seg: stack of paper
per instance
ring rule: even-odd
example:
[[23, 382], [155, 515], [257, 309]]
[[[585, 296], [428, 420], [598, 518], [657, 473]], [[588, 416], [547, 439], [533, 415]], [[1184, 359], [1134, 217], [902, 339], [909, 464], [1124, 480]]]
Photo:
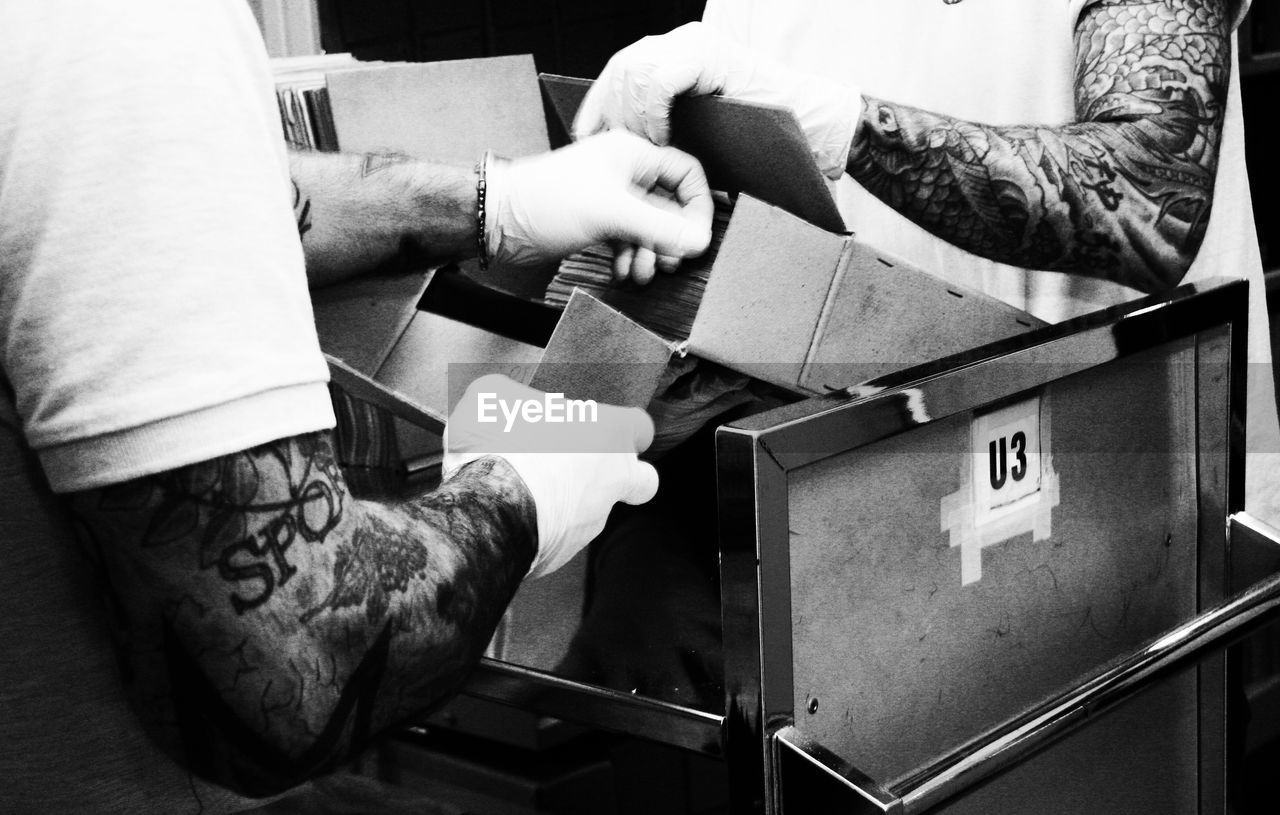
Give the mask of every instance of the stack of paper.
[[612, 275], [613, 249], [605, 243], [592, 246], [565, 259], [547, 288], [545, 302], [563, 309], [575, 288], [582, 289], [668, 340], [680, 342], [688, 338], [704, 292], [716, 254], [732, 213], [732, 203], [728, 196], [717, 192], [712, 194], [715, 206], [710, 247], [701, 257], [685, 260], [673, 274], [658, 273], [652, 282], [643, 286], [633, 283], [614, 283]]

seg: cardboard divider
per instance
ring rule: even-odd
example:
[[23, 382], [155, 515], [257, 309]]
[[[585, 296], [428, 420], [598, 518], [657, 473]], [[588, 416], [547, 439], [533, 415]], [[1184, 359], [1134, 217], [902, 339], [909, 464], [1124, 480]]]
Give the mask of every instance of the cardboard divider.
[[828, 233], [781, 209], [740, 194], [687, 345], [689, 352], [799, 393], [820, 393], [862, 383], [876, 377], [1008, 337], [1046, 324], [1025, 312], [982, 293], [957, 286], [857, 240], [856, 236]]
[[900, 369], [932, 361], [1046, 325], [1042, 320], [984, 293], [955, 286], [933, 276], [920, 273], [903, 260], [852, 240], [842, 262], [842, 273], [833, 288], [798, 384], [806, 391], [821, 392], [863, 382]]
[[690, 352], [780, 386], [796, 388], [821, 315], [850, 239], [821, 229], [745, 194], [739, 196], [689, 338]]
[[542, 391], [564, 393], [578, 399], [589, 399], [604, 403], [645, 408], [655, 395], [665, 369], [675, 349], [660, 337], [597, 299], [579, 290], [575, 290], [528, 384]]
[[311, 301], [320, 344], [325, 353], [341, 360], [347, 365], [366, 376], [373, 377], [412, 319], [415, 311], [414, 306], [422, 296], [431, 278], [431, 273], [425, 270], [398, 274], [360, 276], [339, 284], [311, 290]]

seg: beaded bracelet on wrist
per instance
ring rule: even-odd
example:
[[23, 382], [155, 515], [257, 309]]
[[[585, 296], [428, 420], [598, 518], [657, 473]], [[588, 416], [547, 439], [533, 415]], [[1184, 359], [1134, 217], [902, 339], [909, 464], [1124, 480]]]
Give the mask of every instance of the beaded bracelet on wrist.
[[486, 150], [480, 159], [477, 166], [477, 206], [476, 210], [477, 230], [477, 255], [480, 268], [487, 270], [490, 260], [486, 236], [486, 213], [487, 169], [490, 157], [492, 151]]

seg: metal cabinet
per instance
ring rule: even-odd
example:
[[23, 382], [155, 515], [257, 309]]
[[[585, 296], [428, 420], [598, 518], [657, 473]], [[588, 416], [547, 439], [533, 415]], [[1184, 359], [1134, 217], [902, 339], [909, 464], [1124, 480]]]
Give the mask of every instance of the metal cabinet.
[[475, 697], [717, 756], [727, 763], [732, 811], [744, 813], [1225, 813], [1232, 681], [1226, 647], [1278, 614], [1280, 578], [1232, 586], [1232, 559], [1252, 547], [1273, 554], [1277, 532], [1242, 512], [1246, 283], [1219, 280], [1176, 290], [724, 425], [715, 434], [724, 702], [701, 706], [574, 681], [549, 664], [523, 665], [485, 659], [465, 690]]
[[[1225, 813], [1228, 682], [1224, 643], [1274, 613], [1278, 584], [1268, 581], [1228, 601], [1232, 546], [1262, 545], [1275, 531], [1241, 513], [1244, 286], [1232, 283], [1123, 307], [883, 383], [870, 395], [832, 395], [721, 430], [721, 518], [725, 585], [756, 585], [757, 591], [725, 591], [725, 648], [734, 690], [727, 699], [726, 741], [741, 811], [959, 813]], [[1015, 466], [1034, 482], [1016, 490]]]

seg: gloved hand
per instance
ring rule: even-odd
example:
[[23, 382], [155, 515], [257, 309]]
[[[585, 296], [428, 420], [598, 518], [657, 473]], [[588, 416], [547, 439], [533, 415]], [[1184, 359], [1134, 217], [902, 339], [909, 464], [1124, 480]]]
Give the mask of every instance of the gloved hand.
[[625, 129], [644, 136], [660, 146], [670, 143], [669, 114], [673, 99], [683, 93], [698, 95], [721, 93], [726, 96], [792, 108], [822, 172], [830, 178], [838, 178], [844, 170], [863, 103], [858, 89], [814, 75], [800, 73], [750, 50], [694, 21], [663, 35], [646, 37], [614, 54], [586, 96], [575, 119], [574, 136], [579, 139], [606, 129]]
[[609, 241], [639, 247], [634, 253], [621, 253], [615, 260], [615, 278], [647, 283], [652, 277], [657, 256], [665, 256], [664, 266], [672, 266], [674, 259], [702, 254], [709, 244], [713, 205], [706, 178], [699, 163], [687, 154], [669, 147], [658, 148], [631, 134], [611, 133], [588, 139], [561, 149], [512, 161], [493, 159], [486, 170], [486, 244], [490, 257], [498, 262], [520, 266], [536, 265], [568, 255], [591, 244]]
[[601, 531], [614, 504], [619, 501], [632, 505], [647, 503], [656, 493], [659, 478], [653, 466], [637, 458], [653, 440], [653, 423], [641, 409], [598, 404], [593, 412], [585, 406], [596, 403], [573, 403], [522, 385], [504, 376], [490, 374], [472, 382], [448, 419], [444, 441], [443, 475], [447, 479], [467, 463], [492, 454], [504, 458], [525, 483], [536, 505], [538, 549], [527, 577], [541, 577], [563, 566]]

